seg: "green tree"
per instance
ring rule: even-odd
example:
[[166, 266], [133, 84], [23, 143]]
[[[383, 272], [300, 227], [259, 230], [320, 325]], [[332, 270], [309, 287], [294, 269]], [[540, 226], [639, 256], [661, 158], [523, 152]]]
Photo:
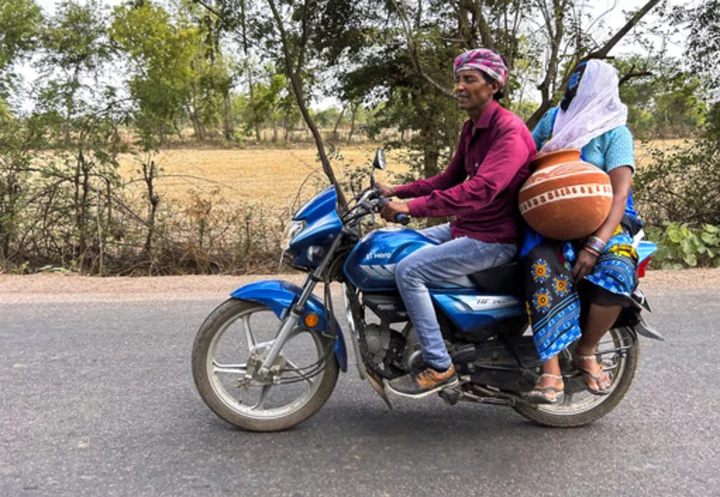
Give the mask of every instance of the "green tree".
[[55, 219], [61, 218], [59, 233], [53, 233], [51, 229], [43, 229], [42, 233], [52, 239], [60, 235], [71, 249], [60, 258], [84, 271], [97, 264], [102, 265], [102, 256], [96, 257], [98, 253], [102, 254], [110, 231], [104, 212], [110, 211], [111, 195], [119, 179], [117, 156], [122, 149], [118, 126], [124, 117], [124, 110], [120, 104], [113, 86], [102, 81], [113, 56], [107, 35], [106, 19], [99, 2], [91, 1], [84, 4], [71, 0], [60, 3], [55, 14], [48, 22], [41, 35], [41, 49], [43, 57], [39, 59], [38, 67], [41, 74], [39, 96], [34, 114], [29, 121], [38, 129], [42, 129], [45, 143], [54, 148], [53, 154], [43, 160], [42, 176], [50, 179], [47, 194], [40, 202], [46, 210], [43, 219], [48, 224], [47, 212], [52, 209], [56, 212]]
[[707, 110], [705, 104], [700, 95], [706, 88], [696, 76], [687, 73], [679, 72], [671, 79], [667, 90], [654, 95], [655, 115], [657, 122], [657, 135], [662, 138], [695, 136], [700, 133], [704, 124]]
[[36, 47], [41, 23], [43, 19], [41, 11], [37, 4], [32, 0], [0, 0], [0, 105], [2, 105], [2, 98], [7, 92], [12, 81], [13, 75], [9, 70], [13, 63]]
[[[680, 116], [694, 117], [696, 108], [707, 103], [710, 107], [705, 117], [706, 121], [698, 139], [667, 150], [653, 150], [653, 168], [643, 168], [636, 177], [639, 205], [645, 208], [644, 216], [658, 227], [664, 221], [678, 221], [697, 226], [701, 223], [720, 224], [720, 99], [720, 72], [717, 65], [717, 55], [720, 51], [720, 0], [706, 0], [696, 5], [677, 7], [674, 12], [673, 22], [689, 30], [686, 59], [693, 71], [692, 76], [685, 74], [678, 75], [680, 83], [667, 94], [658, 96], [659, 105]], [[706, 101], [701, 103], [697, 97], [699, 83], [703, 84], [699, 93], [706, 95]]]
[[[169, 131], [179, 131], [178, 123], [193, 98], [193, 83], [197, 86], [198, 74], [194, 67], [199, 44], [201, 40], [199, 28], [192, 26], [178, 26], [174, 24], [169, 13], [162, 7], [149, 1], [125, 4], [115, 9], [110, 30], [111, 39], [129, 56], [133, 73], [129, 83], [131, 93], [137, 104], [138, 110], [135, 115], [135, 121], [145, 147], [149, 148], [164, 143]], [[202, 132], [197, 110], [192, 108], [189, 113], [198, 134]], [[155, 135], [159, 141], [155, 142]]]
[[133, 72], [129, 87], [140, 109], [135, 119], [146, 141], [156, 133], [162, 145], [168, 131], [179, 131], [180, 118], [187, 116], [192, 124], [196, 138], [202, 142], [216, 129], [221, 126], [224, 137], [229, 140], [233, 139], [232, 101], [230, 93], [238, 73], [235, 64], [222, 53], [220, 41], [220, 31], [216, 21], [204, 11], [189, 2], [180, 2], [172, 13], [151, 0], [138, 3], [128, 3], [115, 9], [110, 36], [122, 50], [129, 54]]
[[[396, 0], [386, 2], [338, 0], [319, 4], [324, 28], [322, 32], [315, 32], [313, 40], [326, 66], [340, 73], [339, 93], [343, 101], [361, 100], [370, 105], [384, 104], [372, 126], [373, 132], [380, 126], [412, 131], [411, 147], [416, 151], [413, 169], [424, 176], [436, 174], [440, 168], [439, 158], [449, 156], [454, 149], [464, 115], [458, 111], [452, 90], [454, 83], [449, 63], [462, 51], [480, 46], [498, 50], [504, 57], [512, 74], [506, 86], [505, 106], [522, 111], [528, 118], [527, 123], [531, 128], [562, 93], [572, 68], [578, 61], [592, 57], [606, 57], [617, 44], [660, 0], [650, 0], [631, 16], [623, 26], [600, 44], [590, 37], [584, 28], [596, 21], [583, 11], [581, 3], [574, 0], [509, 0], [488, 2], [484, 0], [411, 2]], [[531, 112], [529, 104], [533, 80], [540, 92], [543, 102]]]
[[88, 103], [82, 91], [94, 89], [94, 79], [102, 65], [110, 60], [112, 55], [106, 34], [106, 27], [101, 5], [98, 1], [92, 0], [84, 4], [71, 0], [65, 0], [58, 5], [55, 15], [49, 19], [47, 25], [41, 32], [41, 48], [43, 56], [37, 64], [41, 75], [41, 98], [44, 111], [56, 111], [63, 121], [64, 141], [65, 146], [71, 146], [70, 133], [73, 119]]
[[[319, 46], [314, 43], [318, 35], [324, 32], [326, 27], [321, 13], [326, 2], [287, 1], [279, 2], [275, 0], [256, 1], [244, 0], [196, 0], [221, 19], [226, 29], [241, 36], [244, 41], [251, 37], [261, 43], [265, 52], [263, 57], [275, 61], [287, 77], [298, 108], [306, 124], [312, 133], [323, 169], [330, 182], [337, 187], [339, 204], [343, 209], [347, 203], [336, 177], [327, 153], [324, 140], [310, 112], [309, 101], [313, 84]], [[252, 18], [252, 26], [246, 21]]]
[[334, 106], [323, 110], [319, 111], [313, 113], [313, 116], [318, 125], [324, 128], [326, 128], [334, 125], [338, 118], [340, 114], [340, 109]]
[[680, 61], [667, 57], [659, 56], [649, 59], [637, 56], [615, 59], [613, 62], [623, 76], [620, 86], [621, 99], [628, 107], [628, 125], [636, 137], [643, 139], [688, 137], [698, 135], [703, 127], [707, 111], [707, 105], [704, 100], [707, 90], [701, 79], [695, 74], [680, 70]]
[[720, 54], [720, 0], [705, 0], [696, 5], [685, 6], [685, 5], [675, 7], [673, 20], [675, 24], [685, 29], [689, 34], [687, 40], [688, 54], [687, 59], [694, 72], [704, 78], [710, 91], [708, 93], [708, 102], [711, 106], [708, 116], [709, 120], [707, 130], [708, 136], [720, 142], [720, 67], [718, 63], [718, 54]]
[[247, 123], [247, 129], [256, 128], [258, 129], [269, 124], [273, 127], [273, 134], [272, 141], [277, 142], [277, 128], [279, 116], [279, 111], [282, 99], [287, 86], [287, 80], [283, 74], [270, 74], [268, 84], [256, 82], [254, 90], [254, 98], [251, 104], [251, 118]]

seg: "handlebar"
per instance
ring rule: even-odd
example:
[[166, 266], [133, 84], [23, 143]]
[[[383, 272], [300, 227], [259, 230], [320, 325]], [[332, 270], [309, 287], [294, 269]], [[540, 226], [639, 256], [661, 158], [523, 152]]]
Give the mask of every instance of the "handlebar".
[[408, 215], [403, 213], [400, 213], [395, 216], [395, 222], [396, 222], [404, 226], [405, 226], [410, 222], [410, 218]]
[[[395, 222], [404, 226], [408, 225], [410, 221], [410, 217], [406, 214], [402, 213], [397, 213], [394, 220]], [[377, 202], [378, 207], [381, 211], [385, 204], [389, 202], [389, 198], [384, 197], [380, 197]], [[379, 195], [379, 190], [378, 193]]]
[[[361, 212], [345, 218], [347, 220], [354, 220], [373, 212], [380, 212], [383, 208], [390, 200], [389, 198], [383, 197], [379, 189], [373, 186], [356, 196], [357, 203], [356, 208], [351, 209], [351, 212], [357, 208], [361, 208]], [[409, 222], [411, 217], [406, 214], [400, 213], [395, 216], [394, 222], [406, 226]]]

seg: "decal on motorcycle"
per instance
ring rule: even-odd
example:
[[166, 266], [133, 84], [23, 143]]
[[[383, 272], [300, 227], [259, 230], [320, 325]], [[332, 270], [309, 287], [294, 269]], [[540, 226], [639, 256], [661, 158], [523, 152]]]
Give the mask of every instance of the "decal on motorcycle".
[[366, 260], [381, 259], [388, 259], [391, 257], [391, 253], [380, 253], [376, 252], [374, 253], [368, 253], [365, 258]]
[[396, 264], [390, 264], [386, 265], [359, 265], [360, 269], [366, 274], [371, 277], [389, 278], [394, 279]]
[[[520, 304], [519, 300], [511, 296], [456, 296], [455, 299], [460, 301], [472, 311], [484, 311], [507, 308], [516, 306]], [[464, 311], [464, 309], [461, 304], [457, 304], [456, 309]]]

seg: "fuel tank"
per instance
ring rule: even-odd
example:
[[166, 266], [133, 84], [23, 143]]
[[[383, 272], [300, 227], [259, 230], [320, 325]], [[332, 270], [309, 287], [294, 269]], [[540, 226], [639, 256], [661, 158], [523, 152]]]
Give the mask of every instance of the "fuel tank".
[[436, 242], [412, 229], [391, 227], [373, 231], [366, 236], [357, 244], [349, 255], [344, 265], [344, 271], [350, 282], [363, 292], [397, 291], [395, 280], [395, 269], [398, 262], [412, 253], [428, 245], [437, 245]]

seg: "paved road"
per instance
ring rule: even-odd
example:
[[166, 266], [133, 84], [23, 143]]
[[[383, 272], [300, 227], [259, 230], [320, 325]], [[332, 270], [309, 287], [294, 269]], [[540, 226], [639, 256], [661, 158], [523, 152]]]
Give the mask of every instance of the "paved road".
[[507, 408], [467, 405], [448, 407], [435, 397], [426, 401], [395, 400], [396, 412], [389, 412], [367, 383], [362, 383], [354, 370], [342, 376], [331, 399], [318, 414], [292, 431], [273, 434], [250, 434], [232, 428], [211, 414], [195, 392], [189, 369], [190, 348], [196, 329], [217, 302], [210, 301], [41, 304], [0, 304], [0, 496], [135, 496], [446, 496], [720, 496], [720, 330], [720, 299], [714, 290], [677, 294], [648, 292], [657, 311], [649, 319], [668, 337], [666, 344], [644, 341], [638, 378], [625, 401], [613, 413], [593, 426], [568, 431], [538, 428]]

